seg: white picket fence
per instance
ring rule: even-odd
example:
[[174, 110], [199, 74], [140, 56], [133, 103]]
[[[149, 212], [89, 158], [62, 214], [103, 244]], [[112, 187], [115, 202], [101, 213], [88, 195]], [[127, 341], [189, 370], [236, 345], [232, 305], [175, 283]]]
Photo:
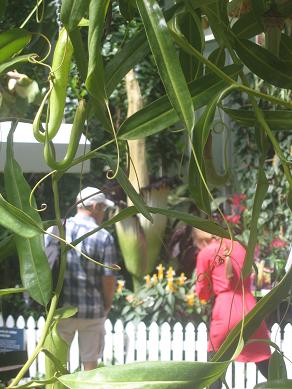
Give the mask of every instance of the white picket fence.
[[[143, 321], [136, 325], [131, 322], [124, 326], [120, 319], [113, 325], [108, 319], [105, 324], [106, 333], [103, 360], [105, 364], [123, 364], [138, 361], [155, 360], [170, 361], [207, 361], [207, 330], [204, 322], [197, 325], [189, 323], [184, 327], [178, 322], [172, 327], [167, 323], [163, 323], [160, 327], [154, 322], [147, 328]], [[226, 376], [226, 380], [230, 388], [243, 389], [252, 389], [256, 384], [265, 380], [263, 376], [257, 371], [255, 364], [251, 363], [244, 364], [235, 362], [229, 366]], [[0, 326], [5, 326], [9, 328], [20, 328], [25, 329], [25, 333], [28, 355], [32, 354], [45, 322], [45, 318], [41, 317], [36, 321], [30, 316], [26, 323], [22, 315], [15, 320], [12, 316], [8, 317], [5, 324], [0, 313]], [[292, 360], [292, 324], [287, 324], [282, 331], [278, 324], [274, 324], [271, 331], [271, 340], [277, 344], [288, 358], [286, 364], [289, 378], [292, 378], [292, 367], [288, 359]], [[76, 334], [71, 347], [69, 367], [72, 372], [80, 367], [78, 348], [78, 339]], [[44, 354], [41, 353], [30, 368], [30, 376], [35, 377], [44, 374], [45, 369], [44, 362]]]

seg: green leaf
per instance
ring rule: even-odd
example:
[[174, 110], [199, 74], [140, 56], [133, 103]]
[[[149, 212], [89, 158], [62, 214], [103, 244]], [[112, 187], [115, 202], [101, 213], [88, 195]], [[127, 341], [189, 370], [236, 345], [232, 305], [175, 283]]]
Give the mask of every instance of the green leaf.
[[[261, 323], [270, 312], [272, 307], [277, 306], [283, 299], [287, 297], [291, 289], [292, 279], [292, 266], [284, 277], [268, 294], [261, 298], [254, 308], [244, 317], [243, 339], [246, 341], [255, 331], [259, 327]], [[239, 337], [241, 330], [242, 323], [241, 321], [230, 331], [228, 336], [212, 359], [212, 361], [221, 361], [227, 360], [233, 355], [238, 343]]]
[[283, 61], [264, 48], [246, 39], [235, 39], [234, 48], [236, 52], [242, 61], [251, 71], [264, 80], [272, 84], [281, 88], [290, 89], [292, 88], [292, 61]]
[[[225, 64], [226, 58], [225, 53], [225, 49], [222, 47], [218, 47], [209, 55], [208, 60], [215, 64], [218, 67], [223, 69]], [[211, 72], [212, 71], [208, 68], [205, 69], [205, 74], [207, 74]]]
[[13, 235], [9, 235], [0, 240], [0, 263], [4, 260], [10, 257], [13, 257], [18, 254], [17, 253], [14, 240], [14, 236]]
[[95, 388], [102, 389], [114, 389], [118, 388], [131, 389], [199, 389], [204, 388], [221, 376], [228, 366], [229, 362], [216, 363], [198, 362], [160, 362], [143, 362], [133, 363], [121, 366], [102, 367], [91, 371], [85, 371], [59, 377], [58, 379], [69, 388], [74, 389], [91, 389]]
[[[40, 231], [37, 235], [29, 239], [19, 236], [14, 237], [15, 243], [18, 253], [20, 265], [20, 273], [23, 285], [27, 290], [30, 296], [42, 305], [47, 305], [51, 297], [52, 289], [52, 279], [51, 272], [46, 255], [45, 256], [43, 245], [43, 237]], [[42, 226], [40, 217], [37, 211], [30, 206], [29, 199], [31, 189], [23, 176], [20, 166], [14, 158], [13, 153], [13, 133], [16, 127], [15, 123], [13, 123], [7, 139], [6, 162], [4, 173], [5, 186], [8, 198], [21, 211], [29, 216], [36, 226]], [[33, 206], [35, 206], [35, 201], [33, 201]]]
[[9, 288], [7, 289], [0, 289], [0, 296], [8, 295], [11, 294], [22, 293], [26, 291], [26, 289], [24, 288]]
[[281, 59], [286, 60], [291, 60], [292, 56], [292, 39], [288, 36], [285, 34], [281, 34], [280, 46], [279, 51], [279, 55]]
[[[202, 53], [204, 48], [204, 33], [202, 28], [202, 24], [200, 16], [198, 13], [187, 7], [187, 12], [183, 13], [180, 13], [175, 16], [182, 32], [187, 39], [190, 44]], [[179, 55], [181, 65], [187, 82], [190, 82], [197, 78], [202, 77], [203, 69], [202, 63], [196, 58], [183, 50], [180, 50]]]
[[64, 0], [62, 1], [61, 10], [61, 14], [60, 16], [62, 21], [68, 32], [70, 32], [77, 27], [82, 18], [85, 14], [88, 9], [89, 4], [89, 0]]
[[[179, 121], [179, 117], [171, 105], [167, 97], [168, 96], [163, 96], [136, 113], [126, 120], [121, 126], [117, 135], [122, 139], [137, 139], [146, 137], [159, 132], [170, 126], [175, 124]], [[198, 80], [194, 81], [189, 84], [189, 88], [193, 104], [193, 109], [196, 110], [207, 104], [213, 96], [226, 87], [227, 83], [216, 76], [217, 75], [210, 74]], [[224, 73], [232, 77], [236, 76], [242, 68], [241, 65], [230, 65], [222, 69]]]
[[192, 131], [195, 121], [191, 98], [176, 52], [175, 48], [168, 29], [165, 19], [159, 6], [156, 0], [137, 0], [138, 9], [142, 19], [150, 47], [156, 62], [156, 64], [168, 96], [171, 103], [180, 118], [186, 129], [190, 132]]
[[74, 57], [75, 59], [79, 74], [82, 81], [83, 82], [85, 82], [87, 74], [88, 68], [88, 64], [87, 53], [86, 53], [82, 38], [81, 33], [79, 28], [77, 28], [71, 31], [70, 31], [69, 35], [73, 48]]
[[0, 193], [0, 224], [4, 227], [8, 229], [16, 234], [21, 236], [25, 238], [32, 238], [40, 233], [40, 228], [34, 221], [31, 217], [21, 210], [15, 207], [4, 199]]
[[[83, 235], [79, 238], [71, 242], [71, 244], [75, 246], [89, 236], [104, 228], [107, 228], [123, 220], [131, 217], [135, 215], [139, 212], [136, 207], [132, 206], [124, 209], [120, 211], [120, 212], [110, 219], [100, 224], [100, 226]], [[68, 245], [68, 250], [72, 249]]]
[[233, 33], [239, 38], [249, 39], [263, 32], [263, 28], [258, 22], [254, 12], [252, 11], [245, 14], [241, 15], [239, 19], [235, 22], [232, 28]]
[[225, 2], [220, 0], [216, 0], [213, 4], [208, 4], [203, 1], [201, 8], [203, 13], [207, 16], [209, 24], [216, 40], [218, 45], [224, 47], [229, 47], [230, 43], [229, 22], [227, 11], [227, 6], [228, 2]]
[[251, 0], [252, 10], [252, 11], [257, 22], [259, 26], [263, 29], [264, 29], [264, 26], [263, 17], [266, 10], [266, 4], [264, 3], [267, 3], [266, 0]]
[[[121, 82], [124, 77], [129, 71], [131, 69], [145, 57], [149, 54], [150, 48], [144, 31], [141, 31], [133, 35], [133, 36], [116, 54], [108, 63], [105, 68], [105, 79], [106, 89], [108, 96], [110, 96], [119, 82]], [[179, 4], [175, 4], [164, 13], [165, 19], [168, 20], [172, 17], [176, 10], [182, 6]]]
[[262, 205], [268, 190], [269, 184], [264, 171], [263, 166], [260, 166], [259, 169], [257, 181], [257, 185], [254, 200], [252, 214], [251, 222], [249, 228], [250, 231], [244, 264], [242, 271], [243, 278], [246, 278], [250, 274], [254, 260], [254, 251], [257, 243], [258, 233], [258, 221], [260, 214]]
[[203, 156], [203, 152], [210, 132], [212, 121], [213, 123], [216, 108], [221, 95], [221, 93], [216, 95], [211, 99], [204, 112], [201, 116], [194, 129], [192, 142], [193, 146], [193, 151], [191, 155], [189, 167], [189, 188], [192, 196], [198, 208], [210, 215], [211, 213], [210, 200], [208, 190], [206, 186], [206, 177]]
[[284, 358], [281, 352], [275, 350], [272, 355], [269, 362], [268, 375], [268, 381], [279, 380], [287, 379], [287, 371], [285, 363]]
[[8, 0], [0, 0], [0, 20], [2, 20], [5, 14], [6, 9]]
[[[277, 131], [288, 130], [290, 131], [292, 127], [292, 111], [285, 110], [281, 110], [269, 111], [261, 110], [267, 123], [272, 130]], [[254, 111], [242, 110], [237, 110], [231, 109], [224, 107], [224, 111], [235, 121], [242, 125], [250, 127], [254, 127], [256, 122], [256, 117]]]
[[[58, 373], [64, 374], [64, 371], [67, 371], [67, 356], [69, 352], [69, 346], [65, 341], [59, 334], [57, 325], [59, 321], [55, 321], [48, 334], [45, 341], [44, 345], [44, 349], [48, 350], [49, 354], [53, 354], [50, 358], [46, 352], [45, 357], [45, 363], [46, 377], [50, 378], [54, 376]], [[67, 388], [62, 383], [57, 381], [52, 384], [46, 386], [47, 389], [62, 389]]]
[[0, 64], [10, 59], [14, 55], [21, 51], [31, 40], [31, 33], [24, 30], [15, 28], [4, 32], [0, 33]]
[[191, 215], [188, 213], [181, 212], [168, 209], [148, 207], [148, 210], [152, 213], [158, 213], [166, 216], [172, 218], [182, 221], [187, 224], [200, 229], [215, 235], [225, 238], [230, 238], [228, 231], [226, 230], [218, 224], [214, 222], [195, 216]]
[[135, 0], [119, 0], [119, 8], [120, 12], [122, 15], [127, 21], [131, 21], [135, 16], [137, 12], [137, 8], [135, 2]]
[[27, 62], [35, 55], [31, 53], [29, 54], [27, 54], [15, 57], [12, 59], [8, 61], [1, 64], [0, 65], [0, 74], [4, 73], [3, 72], [8, 70], [18, 64], [18, 63]]
[[284, 379], [282, 380], [280, 380], [270, 381], [258, 384], [253, 388], [255, 389], [291, 389], [292, 385], [292, 380], [288, 379], [289, 380]]
[[94, 109], [98, 118], [107, 130], [112, 131], [107, 109], [107, 97], [105, 87], [103, 61], [101, 53], [101, 42], [104, 31], [104, 24], [109, 4], [109, 0], [99, 1], [91, 0], [89, 6], [89, 20], [88, 43], [88, 48], [89, 56], [87, 77], [85, 83], [87, 89], [90, 95], [93, 97]]
[[69, 318], [73, 316], [78, 312], [78, 308], [77, 308], [73, 306], [67, 306], [60, 308], [56, 309], [55, 313], [54, 314], [54, 320], [57, 320]]

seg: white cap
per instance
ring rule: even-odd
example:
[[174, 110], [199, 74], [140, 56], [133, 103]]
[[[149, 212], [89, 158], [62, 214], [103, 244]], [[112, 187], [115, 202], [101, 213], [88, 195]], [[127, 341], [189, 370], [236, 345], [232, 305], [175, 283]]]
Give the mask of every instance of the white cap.
[[114, 202], [113, 202], [105, 197], [104, 193], [101, 192], [100, 189], [93, 187], [87, 187], [82, 190], [81, 190], [77, 196], [76, 201], [78, 204], [77, 203], [77, 207], [81, 208], [84, 207], [88, 207], [96, 203], [100, 203], [104, 204], [108, 207], [114, 207]]

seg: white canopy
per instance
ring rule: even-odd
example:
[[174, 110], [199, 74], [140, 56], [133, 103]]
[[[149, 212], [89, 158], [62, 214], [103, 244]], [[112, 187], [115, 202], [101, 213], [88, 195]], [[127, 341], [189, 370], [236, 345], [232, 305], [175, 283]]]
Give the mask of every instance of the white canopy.
[[[33, 135], [32, 125], [31, 123], [19, 122], [14, 134], [14, 154], [15, 158], [22, 168], [24, 173], [47, 173], [52, 170], [46, 165], [43, 155], [43, 144], [36, 141]], [[63, 123], [61, 126], [59, 131], [53, 140], [56, 152], [56, 161], [62, 160], [67, 150], [72, 124], [67, 124]], [[11, 127], [11, 122], [0, 122], [0, 171], [4, 170], [6, 155], [7, 136]], [[82, 134], [76, 156], [81, 156], [86, 152], [90, 151], [90, 143]], [[72, 173], [89, 172], [90, 168], [90, 161], [86, 160], [83, 164], [83, 168], [80, 164], [74, 166], [66, 172]]]

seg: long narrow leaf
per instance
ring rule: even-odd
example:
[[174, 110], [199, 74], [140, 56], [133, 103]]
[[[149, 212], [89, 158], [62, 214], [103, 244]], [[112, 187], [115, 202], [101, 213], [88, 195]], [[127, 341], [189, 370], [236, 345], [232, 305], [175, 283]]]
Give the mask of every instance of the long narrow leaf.
[[104, 30], [104, 24], [109, 4], [109, 0], [99, 1], [91, 0], [89, 6], [89, 20], [88, 43], [89, 60], [88, 63], [88, 71], [85, 85], [90, 95], [92, 96], [94, 104], [94, 109], [98, 118], [107, 130], [111, 131], [111, 127], [107, 110], [107, 97], [105, 87], [103, 62], [101, 54], [101, 42]]
[[[167, 96], [163, 96], [136, 113], [126, 120], [121, 126], [117, 135], [122, 139], [136, 139], [143, 138], [161, 131], [170, 126], [175, 124], [179, 121], [179, 117], [171, 105]], [[193, 104], [193, 109], [196, 110], [207, 104], [213, 96], [219, 92], [227, 86], [227, 83], [216, 76], [211, 74], [188, 84]], [[236, 77], [242, 68], [240, 65], [230, 65], [221, 70], [231, 77]]]
[[6, 62], [8, 60], [14, 55], [21, 51], [30, 41], [32, 34], [22, 29], [11, 29], [11, 30], [0, 33], [0, 63]]
[[88, 8], [89, 2], [89, 0], [64, 0], [62, 1], [61, 10], [61, 20], [66, 28], [68, 32], [70, 32], [77, 27], [79, 23], [83, 16], [85, 16], [85, 13]]
[[254, 251], [257, 243], [258, 231], [258, 220], [263, 202], [267, 192], [269, 186], [264, 170], [262, 166], [260, 166], [258, 174], [257, 185], [254, 200], [251, 223], [250, 226], [250, 230], [245, 260], [244, 265], [242, 271], [242, 275], [244, 279], [250, 273], [254, 259]]
[[[276, 131], [287, 130], [291, 131], [292, 125], [292, 111], [285, 110], [281, 110], [269, 111], [261, 110], [267, 123], [271, 129]], [[236, 110], [228, 108], [224, 108], [224, 111], [235, 121], [242, 125], [250, 127], [254, 127], [256, 122], [256, 117], [254, 111], [242, 110]]]
[[[132, 68], [150, 53], [150, 48], [146, 36], [145, 32], [144, 30], [135, 34], [116, 54], [108, 63], [105, 68], [105, 78], [106, 90], [109, 97], [117, 85]], [[164, 12], [164, 16], [167, 22], [173, 15], [181, 6], [181, 4], [176, 4]]]
[[170, 101], [185, 127], [190, 133], [192, 130], [195, 122], [191, 98], [176, 52], [165, 19], [159, 6], [156, 0], [137, 0], [137, 4], [145, 29], [149, 44], [156, 62], [156, 64]]
[[1, 74], [15, 66], [17, 64], [23, 62], [28, 62], [29, 60], [34, 54], [25, 54], [27, 55], [23, 55], [15, 57], [6, 62], [0, 64], [0, 74]]
[[229, 362], [216, 363], [198, 362], [165, 362], [161, 361], [153, 362], [143, 362], [133, 363], [121, 366], [102, 367], [88, 372], [78, 372], [73, 374], [61, 376], [58, 379], [69, 388], [74, 389], [87, 389], [91, 388], [104, 389], [115, 389], [119, 388], [132, 389], [201, 389], [209, 385], [221, 376], [228, 367]]
[[[218, 103], [219, 95], [215, 95], [210, 101], [195, 127], [193, 134], [193, 151], [195, 155], [191, 154], [189, 169], [189, 187], [192, 197], [199, 208], [208, 214], [211, 214], [210, 200], [208, 191], [206, 185], [207, 180], [206, 178], [203, 157], [203, 153], [214, 118], [216, 108]], [[202, 178], [201, 173], [205, 179]]]
[[186, 213], [172, 210], [168, 209], [148, 207], [148, 210], [152, 213], [156, 213], [164, 215], [170, 218], [173, 218], [182, 221], [187, 224], [200, 229], [215, 235], [225, 238], [230, 238], [228, 231], [218, 224], [209, 220], [205, 219]]
[[[202, 28], [202, 24], [200, 15], [196, 12], [191, 9], [192, 8], [187, 8], [187, 11], [191, 10], [191, 12], [186, 12], [178, 14], [176, 17], [178, 19], [178, 23], [182, 32], [186, 37], [192, 46], [194, 46], [198, 51], [202, 53], [204, 48], [204, 33]], [[196, 58], [183, 50], [180, 50], [179, 56], [182, 68], [187, 82], [191, 82], [195, 79], [197, 79], [203, 75], [203, 67], [201, 62]]]
[[281, 88], [290, 89], [292, 88], [292, 61], [283, 61], [264, 48], [246, 39], [236, 39], [235, 42], [234, 47], [238, 55], [244, 64], [254, 73], [264, 80], [272, 84]]
[[236, 21], [232, 27], [232, 31], [235, 33], [238, 38], [242, 38], [249, 39], [263, 32], [263, 27], [259, 24], [255, 15], [252, 11], [251, 12], [241, 15], [239, 19]]
[[135, 206], [131, 206], [121, 210], [121, 211], [109, 220], [108, 220], [104, 222], [98, 227], [83, 235], [79, 238], [70, 243], [75, 246], [83, 240], [89, 236], [99, 231], [100, 229], [107, 228], [117, 223], [135, 215], [139, 212], [138, 211]]
[[0, 224], [4, 227], [8, 229], [16, 234], [26, 238], [31, 238], [35, 236], [40, 233], [40, 228], [34, 221], [31, 217], [21, 210], [15, 207], [4, 199], [0, 193]]
[[[24, 238], [20, 236], [15, 236], [15, 242], [18, 253], [20, 265], [20, 272], [23, 285], [25, 287], [32, 298], [41, 304], [46, 305], [50, 299], [52, 291], [52, 277], [47, 258], [44, 252], [43, 243], [43, 237], [40, 232], [39, 234], [29, 239]], [[20, 167], [13, 155], [13, 133], [16, 126], [12, 124], [12, 128], [7, 139], [7, 150], [6, 163], [4, 171], [5, 186], [8, 198], [12, 203], [22, 211], [28, 214], [34, 222], [36, 226], [41, 225], [41, 220], [37, 211], [32, 208], [29, 203], [29, 198], [31, 189], [24, 178]], [[35, 202], [32, 203], [35, 207]]]

